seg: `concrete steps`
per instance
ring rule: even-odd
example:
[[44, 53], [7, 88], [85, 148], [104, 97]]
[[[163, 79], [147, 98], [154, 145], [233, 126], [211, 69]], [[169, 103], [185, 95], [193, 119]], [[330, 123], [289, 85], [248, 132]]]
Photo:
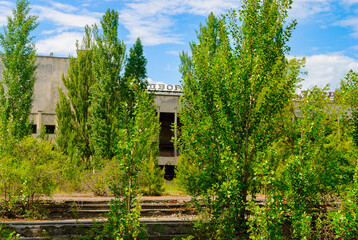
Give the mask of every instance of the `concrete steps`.
[[[107, 212], [110, 210], [110, 200], [102, 201], [88, 201], [60, 201], [62, 202], [54, 201], [48, 201], [43, 204], [43, 208], [46, 210], [47, 214], [45, 214], [44, 219], [73, 219], [94, 218], [98, 218], [105, 217]], [[159, 201], [143, 201], [142, 204], [141, 217], [149, 217], [168, 216], [182, 214], [186, 215], [190, 214], [191, 215], [195, 214], [195, 210], [191, 208], [187, 208], [187, 202]]]
[[[85, 236], [88, 230], [96, 224], [96, 225], [100, 227], [104, 220], [100, 220], [95, 223], [93, 220], [85, 219], [79, 220], [62, 220], [40, 221], [35, 221], [21, 222], [17, 221], [5, 223], [8, 229], [15, 231], [21, 235], [20, 239], [23, 240], [46, 239], [75, 239], [82, 236]], [[193, 227], [193, 221], [176, 218], [141, 218], [140, 220], [141, 224], [145, 224], [149, 237], [149, 239], [166, 240], [172, 239], [176, 237], [183, 237], [188, 235]]]

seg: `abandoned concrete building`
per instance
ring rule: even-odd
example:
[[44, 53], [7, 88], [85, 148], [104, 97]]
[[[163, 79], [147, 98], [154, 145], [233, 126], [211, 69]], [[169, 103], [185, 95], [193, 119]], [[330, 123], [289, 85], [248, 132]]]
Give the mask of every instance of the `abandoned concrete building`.
[[[38, 66], [37, 73], [37, 79], [35, 83], [34, 94], [34, 102], [30, 117], [30, 121], [34, 122], [32, 130], [34, 135], [39, 135], [41, 126], [44, 125], [48, 133], [53, 137], [56, 131], [56, 115], [55, 111], [56, 103], [59, 98], [58, 87], [65, 89], [61, 79], [62, 74], [67, 72], [69, 65], [68, 57], [55, 57], [51, 54], [50, 56], [37, 56], [37, 62]], [[156, 84], [149, 84], [148, 89], [154, 93], [154, 99], [160, 118], [161, 126], [159, 147], [160, 153], [158, 160], [158, 165], [163, 166], [167, 166], [166, 169], [169, 173], [174, 170], [174, 166], [176, 165], [178, 153], [171, 139], [177, 134], [172, 131], [172, 125], [178, 123], [177, 110], [178, 112], [178, 97], [182, 94], [180, 86], [176, 85]], [[0, 64], [0, 72], [2, 67]]]

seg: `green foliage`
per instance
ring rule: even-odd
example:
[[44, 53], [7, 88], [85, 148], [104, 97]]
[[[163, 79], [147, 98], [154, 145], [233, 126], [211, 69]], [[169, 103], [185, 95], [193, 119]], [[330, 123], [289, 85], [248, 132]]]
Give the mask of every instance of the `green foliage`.
[[142, 169], [139, 174], [140, 184], [140, 192], [144, 195], [156, 196], [161, 195], [164, 193], [165, 189], [165, 178], [164, 180], [165, 169], [160, 169], [160, 168], [157, 163], [157, 157], [155, 156], [151, 153], [149, 157], [150, 158], [143, 162]]
[[198, 166], [188, 160], [185, 156], [185, 155], [181, 154], [178, 158], [177, 162], [176, 171], [176, 182], [177, 180], [179, 186], [186, 191], [186, 193], [192, 194], [200, 190], [202, 186], [198, 185], [202, 183], [202, 182], [196, 180], [196, 175], [197, 177], [200, 173]]
[[[317, 219], [324, 220], [320, 215], [326, 212], [325, 206], [332, 204], [332, 196], [337, 196], [351, 181], [353, 174], [354, 155], [352, 139], [347, 130], [347, 125], [340, 105], [328, 98], [326, 92], [328, 88], [321, 89], [314, 87], [308, 91], [304, 97], [287, 108], [286, 112], [281, 117], [277, 119], [276, 128], [281, 138], [275, 142], [262, 158], [273, 173], [259, 176], [264, 182], [269, 180], [269, 191], [283, 196], [286, 202], [285, 211], [291, 215], [290, 220], [292, 224], [294, 238], [303, 239], [319, 238], [321, 232], [313, 228], [317, 223]], [[264, 172], [268, 167], [263, 167], [260, 173]]]
[[119, 129], [125, 125], [125, 118], [123, 117], [128, 88], [128, 81], [125, 81], [121, 74], [125, 53], [125, 44], [118, 39], [118, 13], [113, 10], [107, 10], [101, 21], [102, 33], [101, 35], [95, 26], [93, 29], [96, 43], [93, 49], [93, 73], [95, 82], [90, 89], [91, 98], [90, 99], [91, 102], [89, 120], [88, 121], [90, 129], [91, 146], [94, 152], [94, 167], [101, 164], [97, 161], [100, 159], [110, 159], [115, 155], [116, 147], [118, 141]]
[[6, 225], [0, 224], [0, 238], [6, 240], [15, 240], [19, 239], [20, 235], [15, 233], [17, 232], [13, 231], [8, 231], [10, 230], [6, 229]]
[[[138, 197], [130, 199], [130, 203], [127, 198], [124, 200], [117, 197], [111, 201], [109, 214], [107, 215], [108, 221], [104, 225], [104, 229], [102, 235], [114, 239], [121, 239], [125, 240], [136, 239], [147, 239], [147, 234], [146, 230], [144, 226], [140, 224], [139, 220], [141, 211], [140, 199]], [[122, 191], [118, 189], [117, 190], [114, 184], [112, 190], [115, 192]], [[125, 192], [126, 195], [130, 192]]]
[[11, 216], [24, 214], [35, 217], [40, 213], [36, 208], [35, 204], [41, 195], [45, 195], [50, 196], [56, 188], [60, 172], [60, 163], [64, 161], [64, 157], [52, 150], [53, 146], [45, 141], [39, 141], [31, 136], [29, 136], [20, 141], [12, 138], [5, 142], [0, 143], [0, 195], [4, 197], [4, 203], [1, 205], [7, 216]]
[[88, 189], [96, 196], [107, 196], [111, 194], [110, 185], [114, 183], [120, 186], [121, 182], [120, 181], [122, 173], [117, 161], [114, 159], [110, 160], [103, 160], [103, 168], [95, 170], [96, 171], [90, 170], [82, 170], [82, 184]]
[[77, 53], [77, 58], [69, 56], [69, 68], [66, 76], [62, 75], [62, 80], [67, 90], [67, 95], [60, 88], [59, 91], [60, 98], [56, 105], [56, 112], [58, 127], [56, 139], [57, 144], [60, 150], [72, 157], [80, 158], [84, 162], [88, 164], [88, 160], [92, 153], [90, 146], [89, 128], [88, 124], [90, 101], [90, 89], [94, 82], [93, 71], [92, 67], [93, 61], [93, 35], [90, 28], [86, 25], [85, 30], [85, 35], [82, 41], [82, 46], [76, 43]]
[[[341, 194], [341, 202], [337, 210], [332, 210], [329, 214], [332, 221], [332, 227], [335, 232], [337, 238], [344, 239], [356, 239], [358, 232], [358, 226], [357, 222], [358, 214], [358, 194], [357, 167], [355, 173], [351, 186], [345, 190], [345, 192]], [[342, 108], [345, 112], [344, 120], [347, 127], [346, 132], [347, 135], [351, 135], [353, 139], [354, 145], [350, 147], [349, 152], [356, 162], [358, 154], [358, 103], [357, 73], [351, 71], [346, 75], [345, 79], [341, 81], [341, 86], [338, 92], [337, 96]]]
[[38, 139], [42, 140], [40, 141], [46, 141], [44, 140], [48, 141], [48, 135], [46, 130], [46, 126], [44, 125], [42, 125], [40, 129], [40, 134], [38, 135]]
[[197, 35], [199, 43], [190, 43], [191, 55], [184, 53], [180, 56], [181, 60], [180, 70], [182, 74], [182, 82], [184, 95], [181, 99], [181, 109], [179, 115], [183, 126], [180, 130], [181, 134], [178, 140], [181, 154], [190, 167], [184, 180], [191, 185], [191, 194], [202, 197], [211, 196], [216, 196], [213, 201], [213, 215], [211, 219], [216, 234], [210, 238], [219, 239], [230, 239], [238, 237], [246, 228], [245, 210], [248, 192], [255, 193], [256, 184], [254, 170], [258, 163], [258, 154], [262, 151], [277, 137], [273, 132], [272, 124], [275, 118], [289, 102], [298, 81], [298, 75], [300, 64], [289, 64], [285, 57], [289, 50], [286, 44], [296, 23], [284, 24], [291, 1], [243, 1], [242, 9], [237, 12], [233, 11], [220, 20], [210, 13], [205, 27], [201, 25]]
[[[147, 85], [146, 76], [146, 65], [147, 61], [143, 55], [143, 48], [139, 38], [130, 50], [130, 55], [125, 67], [124, 75], [122, 76], [122, 68], [125, 56], [125, 44], [118, 39], [118, 13], [113, 10], [108, 10], [104, 15], [101, 21], [101, 30], [96, 26], [84, 28], [86, 33], [81, 46], [77, 45], [77, 58], [70, 57], [70, 67], [67, 75], [62, 78], [68, 93], [66, 94], [60, 88], [59, 92], [60, 98], [56, 107], [58, 123], [58, 129], [56, 141], [59, 149], [70, 157], [69, 164], [73, 167], [66, 170], [66, 179], [70, 180], [70, 176], [79, 168], [86, 168], [86, 171], [75, 173], [82, 175], [84, 185], [97, 195], [109, 195], [109, 184], [121, 185], [119, 178], [123, 173], [115, 163], [113, 158], [116, 154], [122, 132], [127, 130], [137, 116], [135, 110], [138, 104], [138, 92], [144, 91]], [[161, 194], [164, 190], [163, 172], [154, 164], [158, 154], [158, 144], [156, 139], [149, 148], [139, 149], [145, 155], [151, 154], [152, 158], [147, 157], [147, 161], [143, 161], [143, 169], [139, 178], [141, 183], [143, 192], [147, 194]], [[143, 137], [155, 139], [147, 134], [154, 128], [156, 132], [158, 128], [158, 118], [149, 114], [143, 122], [146, 127], [141, 130]], [[143, 97], [139, 100], [153, 106], [153, 96]], [[142, 111], [148, 111], [152, 114], [154, 108], [150, 107]]]
[[332, 220], [332, 227], [336, 233], [336, 237], [340, 239], [355, 239], [358, 235], [358, 190], [357, 173], [354, 179], [354, 183], [352, 187], [348, 190], [346, 196], [342, 200], [341, 204], [338, 210], [330, 212], [330, 216]]
[[133, 78], [137, 85], [139, 85], [142, 90], [145, 90], [147, 86], [147, 81], [145, 80], [147, 77], [147, 72], [146, 67], [147, 61], [143, 54], [143, 47], [140, 38], [137, 38], [136, 42], [135, 43], [130, 50], [129, 57], [126, 64], [125, 69], [124, 77], [130, 80]]
[[0, 34], [0, 43], [3, 49], [1, 53], [1, 59], [3, 67], [2, 76], [0, 83], [0, 124], [6, 129], [11, 118], [13, 128], [12, 134], [20, 139], [30, 134], [31, 132], [29, 117], [33, 101], [33, 93], [34, 89], [36, 64], [35, 48], [31, 34], [38, 24], [36, 23], [37, 17], [29, 15], [30, 9], [28, 0], [17, 0], [15, 9], [13, 9], [13, 16], [7, 17], [7, 24], [3, 29], [4, 33]]
[[350, 119], [349, 123], [350, 123], [353, 129], [353, 138], [356, 146], [358, 147], [358, 77], [357, 73], [356, 73], [351, 70], [346, 76], [344, 80], [341, 81], [341, 85], [339, 93], [343, 101], [340, 103], [345, 105], [342, 106], [347, 106], [347, 111], [350, 112]]
[[270, 196], [266, 201], [266, 206], [259, 206], [253, 201], [249, 202], [249, 206], [248, 210], [252, 213], [248, 221], [249, 229], [248, 231], [250, 239], [285, 239], [283, 232], [284, 226], [286, 220], [285, 213], [285, 208], [283, 205], [282, 199], [278, 196]]
[[[108, 221], [105, 228], [107, 232], [105, 235], [109, 235], [115, 238], [130, 239], [143, 239], [146, 235], [146, 231], [144, 227], [139, 225], [140, 209], [140, 201], [138, 198], [138, 193], [140, 185], [139, 180], [139, 172], [143, 166], [149, 161], [153, 161], [153, 156], [156, 156], [156, 152], [158, 148], [158, 137], [159, 129], [158, 116], [156, 116], [155, 106], [153, 104], [153, 96], [144, 91], [140, 90], [136, 84], [133, 84], [134, 108], [127, 111], [129, 117], [130, 115], [132, 121], [128, 121], [126, 128], [120, 130], [119, 140], [117, 148], [117, 154], [115, 158], [120, 166], [121, 174], [120, 184], [112, 184], [112, 190], [116, 198], [111, 203], [111, 210], [108, 216]], [[140, 179], [146, 183], [148, 187], [152, 187], [153, 183], [148, 181], [153, 180], [145, 176]], [[159, 189], [163, 188], [164, 182], [155, 187]]]
[[60, 88], [59, 93], [59, 99], [56, 104], [56, 110], [55, 108], [57, 120], [56, 141], [58, 149], [68, 155], [73, 155], [74, 135], [74, 131], [72, 122], [74, 117], [72, 112], [70, 103], [66, 96]]

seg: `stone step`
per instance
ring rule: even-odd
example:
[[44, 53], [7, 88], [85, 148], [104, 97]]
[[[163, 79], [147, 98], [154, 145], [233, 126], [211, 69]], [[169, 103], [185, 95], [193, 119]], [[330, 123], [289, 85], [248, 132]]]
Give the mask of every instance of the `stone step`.
[[[45, 221], [29, 221], [23, 222], [19, 221], [11, 222], [6, 222], [6, 227], [20, 234], [20, 239], [24, 240], [43, 239], [71, 239], [81, 236], [86, 236], [87, 232], [96, 224], [100, 227], [104, 220], [98, 221], [95, 223], [91, 220], [67, 220]], [[185, 220], [177, 218], [156, 218], [158, 219], [141, 218], [140, 220], [141, 224], [145, 224], [150, 239], [154, 239], [163, 240], [172, 239], [176, 237], [180, 237], [187, 236], [192, 229], [194, 223], [190, 220]]]
[[[49, 201], [42, 204], [47, 212], [43, 219], [69, 219], [92, 218], [105, 217], [105, 215], [110, 209], [110, 201], [63, 201], [59, 202]], [[187, 202], [169, 201], [145, 201], [142, 205], [142, 211], [141, 209], [142, 216], [148, 217], [149, 216], [164, 216], [176, 214], [195, 214], [194, 209], [186, 208]]]
[[[57, 203], [51, 204], [46, 204], [42, 205], [47, 209], [49, 210], [58, 209], [64, 209], [73, 208], [85, 210], [90, 209], [108, 209], [110, 208], [110, 204], [109, 202], [100, 204], [98, 203], [94, 204], [89, 202], [85, 203], [76, 203], [71, 205], [64, 203], [65, 204]], [[170, 209], [177, 208], [185, 208], [186, 204], [184, 203], [169, 204], [165, 203], [145, 203], [141, 205], [142, 209], [161, 209], [166, 208]]]

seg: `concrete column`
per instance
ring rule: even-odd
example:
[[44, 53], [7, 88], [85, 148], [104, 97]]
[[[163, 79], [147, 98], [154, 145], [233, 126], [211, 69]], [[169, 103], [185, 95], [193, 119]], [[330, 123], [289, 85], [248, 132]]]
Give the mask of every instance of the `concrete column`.
[[176, 147], [177, 131], [177, 109], [175, 109], [174, 118], [174, 124], [175, 128], [174, 135], [174, 155], [176, 158], [177, 154], [178, 156]]
[[41, 128], [43, 123], [42, 122], [42, 112], [44, 111], [40, 110], [38, 112], [38, 122], [37, 120], [38, 124], [37, 129], [37, 134], [40, 134]]

